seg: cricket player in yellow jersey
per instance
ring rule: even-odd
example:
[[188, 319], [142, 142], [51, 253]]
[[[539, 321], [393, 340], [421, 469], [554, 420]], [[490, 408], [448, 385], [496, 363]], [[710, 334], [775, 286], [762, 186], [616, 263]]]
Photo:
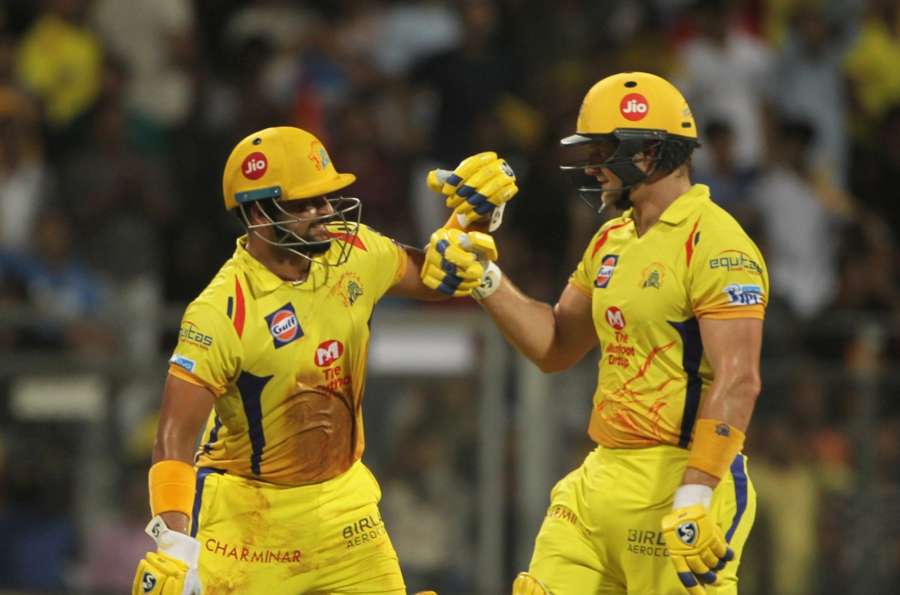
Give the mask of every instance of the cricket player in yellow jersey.
[[[458, 244], [478, 247], [495, 259], [490, 236], [446, 228], [436, 231], [426, 253], [400, 245], [359, 223], [360, 200], [338, 195], [356, 178], [336, 171], [324, 146], [312, 135], [298, 128], [280, 127], [254, 132], [236, 145], [225, 166], [223, 185], [225, 206], [239, 215], [247, 230], [232, 256], [185, 312], [164, 389], [161, 416], [149, 477], [150, 504], [154, 517], [147, 529], [159, 547], [138, 564], [133, 594], [198, 594], [406, 593], [400, 567], [379, 513], [380, 487], [360, 460], [366, 443], [361, 410], [372, 307], [387, 293], [423, 299], [468, 295], [483, 277], [483, 266]], [[465, 173], [493, 180], [496, 192], [455, 201], [452, 221], [470, 222], [492, 216], [492, 210], [516, 194], [515, 182], [502, 160], [494, 158]], [[441, 278], [440, 291], [430, 290], [419, 276], [426, 259]]]
[[696, 125], [685, 100], [674, 86], [653, 74], [630, 72], [607, 77], [591, 87], [582, 104], [575, 134], [561, 141], [566, 149], [581, 153], [567, 168], [582, 171], [592, 183], [580, 190], [595, 191], [603, 206], [615, 204], [628, 209], [602, 226], [591, 240], [556, 305], [550, 306], [525, 296], [489, 262], [482, 287], [475, 294], [514, 347], [548, 373], [569, 368], [599, 344], [598, 381], [589, 423], [589, 435], [598, 445], [581, 466], [559, 482], [552, 491], [550, 507], [536, 541], [530, 568], [514, 580], [513, 593], [567, 595], [606, 594], [736, 594], [737, 566], [755, 515], [755, 496], [741, 449], [760, 385], [758, 368], [768, 279], [761, 253], [734, 219], [710, 200], [708, 188], [689, 180], [689, 158], [697, 143]]

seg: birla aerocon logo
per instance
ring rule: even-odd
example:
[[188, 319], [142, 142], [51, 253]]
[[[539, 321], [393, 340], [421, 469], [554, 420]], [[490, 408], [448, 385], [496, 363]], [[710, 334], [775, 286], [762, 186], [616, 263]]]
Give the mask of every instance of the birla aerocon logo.
[[643, 95], [636, 93], [631, 93], [624, 96], [620, 103], [620, 112], [622, 116], [631, 121], [637, 121], [643, 119], [649, 111], [649, 105], [646, 99]]
[[302, 328], [297, 319], [293, 305], [289, 302], [274, 312], [265, 317], [266, 321], [276, 349], [288, 344], [298, 339], [304, 335]]
[[242, 163], [241, 168], [241, 172], [245, 178], [256, 180], [261, 177], [266, 173], [268, 165], [266, 156], [260, 152], [253, 152], [246, 157]]

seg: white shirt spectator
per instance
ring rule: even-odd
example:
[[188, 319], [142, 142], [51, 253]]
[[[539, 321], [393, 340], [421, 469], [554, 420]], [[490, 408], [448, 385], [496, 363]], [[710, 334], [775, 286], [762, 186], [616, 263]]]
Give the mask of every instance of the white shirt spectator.
[[752, 197], [762, 215], [767, 248], [766, 255], [773, 293], [785, 299], [799, 317], [809, 319], [830, 303], [836, 291], [836, 260], [833, 248], [834, 242], [830, 216], [812, 186], [796, 173], [784, 167], [775, 165], [762, 177]]

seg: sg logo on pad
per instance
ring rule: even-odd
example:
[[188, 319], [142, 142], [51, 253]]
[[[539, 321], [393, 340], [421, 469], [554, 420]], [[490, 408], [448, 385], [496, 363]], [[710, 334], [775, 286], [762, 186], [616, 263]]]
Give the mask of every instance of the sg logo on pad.
[[157, 584], [157, 580], [155, 576], [148, 571], [145, 571], [141, 579], [141, 583], [142, 587], [144, 593], [149, 593], [155, 588]]
[[277, 349], [286, 345], [298, 339], [304, 335], [302, 328], [297, 318], [293, 305], [289, 302], [274, 312], [266, 316], [265, 318], [269, 331], [273, 338], [274, 347]]

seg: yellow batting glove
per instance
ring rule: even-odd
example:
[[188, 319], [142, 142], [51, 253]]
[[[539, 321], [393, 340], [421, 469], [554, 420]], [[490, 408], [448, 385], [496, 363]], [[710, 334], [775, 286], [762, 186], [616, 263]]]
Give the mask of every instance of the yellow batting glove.
[[138, 565], [132, 589], [132, 595], [202, 595], [202, 589], [197, 570], [200, 546], [198, 541], [188, 536], [169, 529], [161, 517], [157, 516], [147, 525], [146, 532], [157, 542], [158, 550], [147, 554]]
[[440, 228], [432, 234], [426, 253], [420, 276], [424, 285], [441, 293], [454, 297], [469, 296], [480, 285], [485, 272], [484, 259], [496, 259], [497, 253], [493, 239], [489, 235], [477, 232], [466, 233], [456, 229]]
[[468, 228], [471, 224], [486, 220], [490, 220], [489, 231], [497, 230], [502, 222], [502, 216], [505, 204], [515, 196], [518, 191], [515, 174], [507, 162], [492, 152], [484, 152], [464, 159], [453, 172], [439, 169], [430, 171], [426, 180], [429, 188], [446, 196], [446, 205], [453, 210], [449, 223], [464, 229]]
[[734, 553], [728, 546], [721, 528], [710, 517], [706, 506], [701, 503], [676, 509], [662, 519], [662, 529], [670, 558], [675, 566], [679, 578], [690, 595], [703, 595], [706, 591], [703, 584], [714, 584], [718, 581], [717, 573], [734, 557]]

